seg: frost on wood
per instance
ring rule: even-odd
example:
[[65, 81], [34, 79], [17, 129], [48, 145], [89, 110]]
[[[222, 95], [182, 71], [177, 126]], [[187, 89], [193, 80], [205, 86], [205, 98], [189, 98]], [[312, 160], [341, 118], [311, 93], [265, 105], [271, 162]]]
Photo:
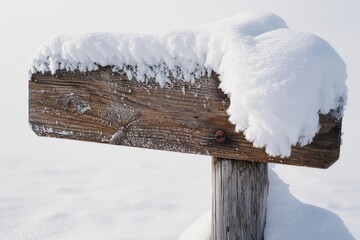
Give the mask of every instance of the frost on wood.
[[[54, 75], [57, 70], [75, 70], [86, 71], [97, 70], [101, 66], [111, 66], [114, 72], [126, 74], [128, 78], [143, 82], [153, 79], [163, 87], [170, 84], [172, 78], [179, 79], [193, 83], [212, 71], [216, 72], [221, 80], [220, 87], [230, 98], [230, 105], [227, 111], [237, 131], [242, 131], [248, 141], [253, 142], [253, 146], [260, 148], [264, 146], [268, 155], [285, 157], [291, 155], [291, 146], [296, 144], [305, 145], [311, 142], [319, 129], [319, 113], [326, 114], [333, 109], [341, 109], [346, 102], [346, 67], [343, 61], [329, 44], [319, 37], [289, 29], [282, 19], [272, 14], [244, 14], [203, 27], [157, 35], [135, 35], [96, 33], [76, 36], [59, 36], [45, 43], [40, 49], [32, 62], [31, 73], [51, 71]], [[87, 110], [85, 105], [83, 111]]]

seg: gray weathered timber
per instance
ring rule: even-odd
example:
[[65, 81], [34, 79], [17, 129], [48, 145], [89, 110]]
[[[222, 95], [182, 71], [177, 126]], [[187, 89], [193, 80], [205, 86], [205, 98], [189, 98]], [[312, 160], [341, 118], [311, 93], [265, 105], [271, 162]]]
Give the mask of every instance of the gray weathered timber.
[[[129, 146], [206, 155], [239, 160], [279, 163], [322, 168], [326, 168], [333, 164], [339, 157], [341, 132], [341, 121], [330, 115], [320, 115], [321, 130], [312, 143], [304, 147], [296, 146], [292, 147], [292, 155], [287, 158], [277, 158], [269, 157], [263, 149], [253, 148], [252, 143], [247, 141], [242, 133], [234, 132], [234, 125], [228, 121], [227, 109], [229, 105], [229, 98], [218, 88], [219, 80], [216, 74], [204, 77], [194, 83], [187, 83], [183, 81], [173, 79], [171, 83], [162, 88], [153, 80], [143, 83], [128, 79], [125, 74], [113, 73], [109, 66], [98, 70], [83, 73], [78, 71], [73, 72], [59, 71], [54, 75], [38, 73], [32, 75], [29, 85], [29, 122], [36, 135]], [[215, 139], [215, 134], [219, 129], [223, 130], [227, 135], [225, 143], [218, 143]]]
[[244, 161], [238, 161], [213, 157], [213, 169], [212, 173], [213, 183], [212, 220], [212, 240], [263, 240], [266, 214], [267, 199], [269, 183], [268, 178], [268, 171], [266, 163], [260, 163]]

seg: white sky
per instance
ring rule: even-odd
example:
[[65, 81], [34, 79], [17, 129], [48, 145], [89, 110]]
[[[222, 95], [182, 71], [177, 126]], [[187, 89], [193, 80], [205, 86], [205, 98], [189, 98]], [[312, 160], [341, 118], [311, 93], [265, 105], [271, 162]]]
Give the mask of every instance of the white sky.
[[[65, 151], [71, 144], [78, 146], [75, 142], [68, 143], [46, 139], [39, 140], [31, 131], [27, 123], [27, 69], [32, 56], [43, 40], [54, 35], [63, 33], [106, 32], [151, 33], [200, 25], [247, 10], [255, 10], [272, 12], [282, 17], [291, 28], [313, 33], [326, 39], [339, 53], [347, 63], [348, 71], [349, 103], [344, 117], [342, 157], [330, 170], [317, 170], [283, 166], [277, 167], [277, 171], [283, 179], [291, 185], [291, 190], [300, 200], [330, 209], [340, 216], [356, 237], [360, 238], [359, 222], [360, 208], [360, 176], [357, 171], [360, 167], [359, 153], [357, 143], [360, 138], [360, 129], [359, 125], [360, 109], [357, 105], [360, 101], [360, 83], [360, 49], [358, 45], [360, 41], [360, 0], [354, 0], [272, 0], [265, 1], [256, 0], [242, 1], [224, 0], [220, 1], [198, 0], [134, 0], [130, 1], [110, 0], [95, 1], [91, 0], [69, 0], [59, 1], [41, 0], [26, 1], [15, 0], [11, 1], [0, 1], [0, 69], [0, 133], [0, 162], [12, 158], [36, 155], [37, 148], [32, 145], [40, 141], [50, 154], [61, 143]], [[89, 154], [104, 150], [104, 146], [90, 145]], [[123, 149], [113, 151], [115, 156], [120, 154]], [[156, 152], [158, 158], [163, 157], [162, 153]], [[190, 155], [184, 155], [184, 158], [196, 158]]]

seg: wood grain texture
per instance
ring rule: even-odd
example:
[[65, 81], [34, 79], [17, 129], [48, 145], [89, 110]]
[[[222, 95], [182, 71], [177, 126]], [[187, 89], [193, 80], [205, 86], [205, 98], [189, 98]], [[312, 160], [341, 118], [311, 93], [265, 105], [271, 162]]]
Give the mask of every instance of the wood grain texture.
[[[143, 83], [127, 79], [126, 75], [112, 72], [110, 66], [96, 71], [82, 73], [77, 71], [73, 72], [59, 71], [54, 75], [38, 73], [32, 75], [29, 85], [29, 122], [36, 135], [129, 146], [206, 155], [240, 160], [278, 163], [321, 168], [326, 168], [333, 164], [339, 157], [341, 134], [341, 121], [329, 115], [321, 115], [320, 120], [322, 128], [311, 144], [304, 147], [296, 146], [292, 147], [292, 155], [287, 158], [269, 157], [263, 149], [252, 148], [252, 143], [247, 141], [242, 133], [234, 133], [234, 125], [229, 122], [226, 111], [229, 105], [229, 98], [218, 88], [219, 84], [218, 76], [214, 73], [209, 77], [204, 77], [194, 83], [188, 83], [178, 80], [172, 80], [171, 84], [162, 88], [153, 80]], [[228, 135], [224, 143], [215, 142], [215, 134], [220, 128]]]
[[244, 161], [238, 161], [227, 159], [213, 157], [213, 169], [212, 174], [213, 182], [212, 219], [212, 240], [263, 240], [266, 215], [267, 200], [269, 184], [267, 163], [260, 163]]

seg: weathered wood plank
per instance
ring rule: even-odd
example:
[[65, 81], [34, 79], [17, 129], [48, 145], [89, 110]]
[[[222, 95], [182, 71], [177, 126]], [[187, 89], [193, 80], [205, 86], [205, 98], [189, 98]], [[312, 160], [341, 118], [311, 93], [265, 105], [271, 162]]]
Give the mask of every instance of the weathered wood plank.
[[213, 169], [212, 173], [213, 183], [212, 220], [212, 240], [225, 240], [229, 239], [244, 240], [263, 240], [266, 214], [267, 199], [269, 184], [267, 163], [260, 163], [244, 161], [238, 161], [213, 157]]
[[[113, 144], [128, 146], [206, 155], [240, 160], [278, 163], [323, 168], [327, 168], [338, 159], [340, 150], [341, 122], [330, 115], [320, 115], [322, 128], [311, 144], [305, 147], [293, 146], [291, 158], [276, 158], [270, 157], [261, 149], [253, 148], [251, 143], [244, 139], [243, 134], [234, 132], [234, 126], [229, 122], [226, 110], [229, 105], [229, 98], [218, 88], [219, 82], [216, 74], [201, 79], [192, 84], [177, 80], [173, 80], [172, 85], [162, 88], [154, 81], [143, 83], [127, 79], [126, 75], [113, 73], [110, 68], [101, 68], [100, 70], [85, 73], [60, 71], [55, 75], [38, 73], [33, 75], [29, 83], [29, 121], [33, 130], [37, 135]], [[225, 143], [218, 143], [215, 139], [215, 134], [219, 129], [223, 130], [227, 135]]]

